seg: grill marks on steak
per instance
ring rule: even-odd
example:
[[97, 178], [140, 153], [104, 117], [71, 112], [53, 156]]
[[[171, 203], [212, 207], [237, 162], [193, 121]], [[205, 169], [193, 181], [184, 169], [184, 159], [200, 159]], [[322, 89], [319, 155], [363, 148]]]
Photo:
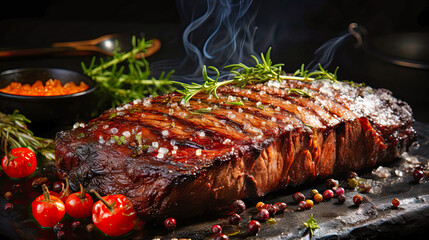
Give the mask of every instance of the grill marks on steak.
[[[59, 133], [56, 142], [57, 168], [68, 173], [71, 186], [76, 189], [80, 182], [86, 187], [95, 189], [102, 194], [122, 193], [132, 200], [137, 211], [147, 220], [161, 220], [167, 216], [180, 217], [189, 217], [224, 206], [233, 200], [250, 196], [261, 196], [269, 192], [284, 188], [289, 184], [298, 184], [310, 179], [329, 176], [335, 172], [354, 170], [373, 165], [379, 161], [389, 161], [396, 157], [410, 145], [415, 135], [412, 125], [413, 120], [408, 105], [392, 97], [389, 92], [368, 88], [355, 88], [345, 83], [284, 81], [280, 83], [272, 81], [264, 84], [251, 85], [241, 88], [229, 86], [217, 89], [220, 99], [197, 93], [188, 105], [179, 104], [181, 95], [173, 94], [140, 100], [107, 111], [84, 127]], [[303, 97], [290, 92], [290, 88], [298, 88], [309, 92], [312, 98]], [[244, 106], [230, 105], [235, 101], [241, 101]]]

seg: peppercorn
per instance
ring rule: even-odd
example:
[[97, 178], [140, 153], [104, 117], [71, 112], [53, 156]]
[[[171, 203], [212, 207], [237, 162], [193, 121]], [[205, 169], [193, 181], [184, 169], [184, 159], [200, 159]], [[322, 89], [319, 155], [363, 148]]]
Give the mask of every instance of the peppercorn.
[[216, 234], [214, 239], [217, 240], [228, 240], [229, 238], [226, 234], [222, 233], [218, 233], [220, 234]]
[[323, 196], [319, 193], [318, 193], [313, 197], [315, 202], [318, 203], [322, 202], [323, 200]]
[[359, 183], [358, 182], [356, 178], [353, 178], [349, 179], [348, 183], [350, 188], [354, 189], [355, 188], [357, 187]]
[[64, 239], [65, 235], [64, 231], [61, 230], [57, 232], [56, 237], [58, 239]]
[[235, 213], [233, 214], [229, 217], [229, 223], [234, 225], [238, 225], [241, 221], [241, 216], [238, 214]]
[[319, 193], [317, 189], [312, 189], [311, 192], [310, 191], [312, 197], [314, 198], [315, 195]]
[[327, 188], [331, 189], [334, 188], [338, 187], [339, 185], [338, 181], [331, 178], [329, 179], [327, 179], [326, 184]]
[[238, 214], [240, 214], [246, 210], [246, 206], [244, 202], [241, 200], [237, 200], [233, 202], [230, 207], [232, 211]]
[[11, 203], [5, 203], [4, 206], [4, 210], [7, 211], [11, 211], [13, 208], [13, 204]]
[[256, 209], [259, 211], [261, 211], [264, 207], [265, 204], [262, 202], [258, 202], [256, 205]]
[[265, 221], [269, 219], [269, 214], [268, 210], [264, 209], [262, 209], [258, 212], [257, 217], [257, 219], [261, 221]]
[[313, 201], [310, 199], [306, 199], [305, 201], [306, 205], [306, 209], [311, 209], [314, 205]]
[[298, 203], [305, 200], [306, 198], [301, 192], [297, 192], [295, 193], [294, 193], [292, 197], [293, 197], [294, 201]]
[[341, 204], [345, 202], [346, 198], [346, 197], [343, 193], [342, 195], [338, 195], [337, 198], [338, 202]]
[[413, 172], [413, 176], [415, 180], [415, 181], [419, 182], [424, 176], [424, 172], [423, 171], [419, 169], [415, 169]]
[[335, 194], [336, 196], [343, 195], [345, 192], [344, 188], [340, 187], [339, 187], [335, 190]]
[[9, 191], [4, 194], [4, 198], [7, 200], [10, 200], [12, 197], [13, 196], [12, 192]]
[[363, 201], [363, 197], [360, 195], [356, 195], [353, 197], [353, 201], [356, 206], [359, 206]]
[[253, 220], [249, 222], [248, 227], [248, 232], [253, 235], [255, 235], [260, 231], [261, 225], [258, 221], [254, 220]]
[[283, 202], [278, 202], [273, 205], [276, 206], [277, 206], [278, 212], [281, 213], [285, 211], [286, 211], [287, 207], [287, 204]]
[[61, 231], [62, 230], [64, 226], [63, 223], [58, 223], [53, 227], [53, 231], [56, 232]]
[[72, 230], [76, 230], [80, 228], [81, 224], [79, 221], [73, 221], [71, 225]]
[[213, 234], [217, 234], [222, 232], [222, 227], [219, 225], [214, 225], [211, 227], [211, 231]]
[[325, 190], [323, 194], [323, 198], [327, 200], [329, 200], [334, 197], [334, 192], [332, 190], [328, 189], [329, 190]]
[[355, 178], [355, 180], [358, 176], [357, 173], [356, 173], [352, 171], [351, 171], [348, 173], [347, 180], [351, 180], [349, 179]]
[[274, 206], [270, 204], [266, 204], [265, 203], [264, 208], [267, 209], [270, 215], [270, 216], [274, 216], [276, 214], [277, 210], [278, 209]]
[[305, 210], [307, 208], [306, 203], [305, 201], [300, 201], [302, 202], [299, 202], [298, 206], [298, 210]]
[[57, 192], [55, 193], [60, 193], [62, 191], [63, 187], [64, 184], [62, 182], [58, 181], [54, 182], [52, 189], [52, 191]]
[[397, 208], [399, 206], [400, 202], [398, 198], [394, 198], [392, 201], [392, 204], [394, 208]]
[[86, 225], [86, 231], [89, 233], [93, 232], [95, 229], [95, 225], [92, 223], [90, 223]]
[[164, 227], [168, 230], [170, 231], [175, 229], [176, 227], [176, 220], [173, 218], [169, 218], [165, 219], [164, 223]]

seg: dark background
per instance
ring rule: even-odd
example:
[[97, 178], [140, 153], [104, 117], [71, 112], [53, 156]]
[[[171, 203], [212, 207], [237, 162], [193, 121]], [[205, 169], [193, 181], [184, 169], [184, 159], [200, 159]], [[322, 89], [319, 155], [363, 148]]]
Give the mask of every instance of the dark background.
[[[85, 40], [112, 33], [128, 33], [149, 38], [159, 38], [163, 44], [160, 52], [148, 58], [151, 63], [157, 63], [162, 60], [183, 58], [184, 54], [183, 45], [181, 40], [183, 31], [191, 21], [205, 12], [207, 2], [213, 3], [221, 1], [146, 1], [78, 0], [74, 1], [58, 0], [25, 2], [21, 1], [9, 1], [9, 7], [2, 7], [0, 17], [0, 48], [47, 47], [54, 42]], [[369, 37], [405, 32], [429, 32], [429, 0], [406, 1], [366, 0], [347, 1], [343, 0], [284, 0], [262, 1], [254, 0], [248, 11], [255, 15], [254, 24], [258, 28], [255, 34], [255, 42], [263, 42], [259, 45], [255, 44], [255, 52], [265, 52], [269, 45], [273, 47], [272, 58], [275, 63], [285, 63], [285, 70], [291, 72], [300, 67], [302, 63], [309, 64], [315, 57], [313, 52], [330, 39], [346, 34], [350, 23], [355, 22], [367, 29]], [[399, 75], [389, 70], [381, 69], [383, 81], [374, 81], [374, 78], [380, 79], [380, 75], [369, 75], [366, 56], [360, 49], [354, 48], [355, 40], [349, 37], [336, 46], [336, 53], [329, 69], [333, 70], [336, 66], [340, 67], [339, 78], [361, 82], [365, 82], [371, 86], [391, 89], [395, 95], [411, 103], [417, 111], [416, 117], [426, 120], [427, 116], [419, 114], [425, 112], [427, 103], [415, 98], [420, 95], [423, 100], [425, 94], [411, 89], [405, 91], [388, 81]], [[58, 67], [81, 71], [81, 62], [89, 62], [90, 57], [67, 56], [55, 57], [41, 57], [0, 59], [0, 71], [20, 67]], [[413, 77], [411, 73], [409, 77], [416, 80], [404, 79], [404, 84], [422, 89], [428, 86], [429, 76], [426, 70], [423, 76]], [[413, 71], [405, 68], [405, 74]], [[204, 41], [196, 36], [195, 40]], [[187, 64], [190, 68], [193, 64]], [[219, 5], [217, 10], [223, 6]]]

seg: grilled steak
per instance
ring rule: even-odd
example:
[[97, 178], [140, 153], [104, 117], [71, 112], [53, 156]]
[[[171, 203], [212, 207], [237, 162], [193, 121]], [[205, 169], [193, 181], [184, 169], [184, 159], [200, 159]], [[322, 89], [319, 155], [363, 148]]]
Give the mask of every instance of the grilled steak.
[[[327, 81], [304, 82], [291, 80], [281, 82], [271, 81], [264, 84], [250, 85], [243, 88], [227, 86], [218, 89], [219, 99], [201, 93], [193, 97], [188, 104], [181, 103], [181, 95], [177, 93], [139, 100], [106, 111], [99, 117], [76, 129], [58, 133], [56, 141], [56, 157], [59, 170], [68, 174], [72, 189], [77, 190], [80, 183], [105, 195], [116, 193], [124, 194], [133, 202], [135, 208], [144, 219], [157, 221], [170, 217], [182, 218], [198, 215], [227, 206], [231, 201], [248, 197], [257, 197], [286, 187], [348, 170], [356, 170], [394, 159], [407, 149], [415, 139], [411, 109], [407, 104], [391, 96], [390, 91], [365, 87], [356, 87], [346, 83], [334, 83]], [[312, 97], [306, 97], [295, 93], [292, 88], [308, 92]]]

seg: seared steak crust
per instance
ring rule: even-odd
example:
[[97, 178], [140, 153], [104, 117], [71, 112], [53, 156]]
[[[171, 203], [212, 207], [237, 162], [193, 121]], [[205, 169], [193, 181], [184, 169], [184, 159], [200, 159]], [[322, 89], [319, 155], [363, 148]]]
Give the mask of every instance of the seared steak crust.
[[[241, 88], [229, 86], [218, 89], [219, 99], [200, 93], [193, 97], [188, 104], [181, 103], [181, 95], [177, 93], [135, 101], [107, 111], [84, 126], [58, 133], [56, 141], [56, 157], [59, 170], [68, 174], [72, 189], [77, 190], [80, 183], [105, 195], [119, 193], [128, 197], [142, 217], [148, 220], [160, 220], [170, 217], [180, 218], [193, 216], [224, 207], [233, 200], [248, 197], [261, 196], [269, 192], [285, 188], [288, 184], [295, 184], [349, 170], [356, 170], [394, 159], [407, 149], [415, 139], [411, 109], [407, 104], [391, 96], [390, 91], [365, 87], [355, 87], [345, 83], [334, 83], [327, 81], [306, 82], [289, 80], [281, 82], [271, 81], [264, 84], [251, 85]], [[290, 88], [297, 88], [308, 92], [313, 97], [304, 97], [291, 92]]]

